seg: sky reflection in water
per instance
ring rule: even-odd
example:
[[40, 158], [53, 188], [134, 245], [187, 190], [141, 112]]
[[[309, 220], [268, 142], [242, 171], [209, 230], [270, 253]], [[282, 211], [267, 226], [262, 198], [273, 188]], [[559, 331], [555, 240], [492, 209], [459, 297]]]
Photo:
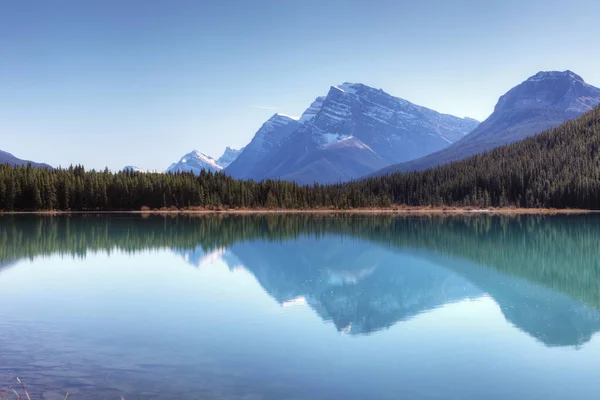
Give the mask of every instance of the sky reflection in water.
[[594, 240], [600, 230], [600, 219], [593, 217], [485, 217], [455, 218], [386, 218], [232, 217], [228, 219], [139, 217], [37, 218], [0, 217], [0, 331], [0, 385], [13, 386], [19, 375], [37, 398], [60, 398], [68, 391], [78, 398], [183, 398], [222, 399], [432, 399], [436, 398], [591, 399], [599, 397], [598, 367], [600, 318], [593, 289], [600, 282]]

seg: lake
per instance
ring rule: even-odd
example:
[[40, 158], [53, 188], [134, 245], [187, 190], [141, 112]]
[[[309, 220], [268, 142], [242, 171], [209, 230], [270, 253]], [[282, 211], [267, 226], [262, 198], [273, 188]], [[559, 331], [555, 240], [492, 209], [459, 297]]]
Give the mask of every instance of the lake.
[[232, 399], [256, 400], [371, 399], [600, 399], [600, 215], [553, 216], [312, 216], [308, 215], [182, 216], [109, 215], [47, 216], [0, 216], [0, 388], [18, 387], [17, 376], [25, 383], [33, 399], [63, 399], [68, 391], [71, 399]]

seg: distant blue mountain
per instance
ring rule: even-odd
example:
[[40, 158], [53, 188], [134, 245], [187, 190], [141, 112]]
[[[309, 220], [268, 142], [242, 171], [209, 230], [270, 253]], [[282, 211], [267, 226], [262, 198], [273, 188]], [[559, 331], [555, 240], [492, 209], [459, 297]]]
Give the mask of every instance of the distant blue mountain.
[[[242, 153], [243, 149], [238, 150], [227, 146], [222, 156], [216, 160], [212, 157], [195, 150], [183, 156], [177, 163], [173, 163], [166, 169], [165, 173], [190, 172], [199, 175], [202, 171], [219, 172], [236, 160], [238, 156]], [[136, 170], [137, 167], [129, 166], [125, 168], [132, 170]]]
[[277, 150], [283, 141], [297, 129], [300, 125], [297, 119], [281, 114], [275, 114], [261, 126], [251, 141], [238, 156], [224, 171], [235, 178], [246, 179], [262, 179], [268, 175], [268, 169], [269, 155]]
[[483, 122], [471, 133], [447, 148], [415, 160], [391, 166], [379, 171], [374, 175], [385, 175], [396, 172], [406, 172], [426, 169], [456, 161], [518, 141], [562, 124], [568, 120], [576, 118], [600, 104], [600, 89], [588, 84], [578, 75], [570, 71], [544, 71], [538, 73], [512, 89], [500, 98], [491, 116]]
[[4, 151], [0, 150], [0, 164], [6, 164], [19, 166], [23, 166], [29, 164], [35, 167], [52, 168], [50, 165], [42, 163], [37, 163], [32, 161], [20, 159], [9, 153]]
[[239, 155], [243, 152], [244, 148], [238, 150], [228, 146], [225, 150], [222, 156], [217, 160], [217, 164], [223, 168], [227, 167], [239, 157]]
[[165, 171], [168, 173], [187, 172], [191, 172], [198, 175], [204, 170], [212, 172], [217, 172], [222, 170], [223, 168], [217, 164], [217, 161], [213, 158], [196, 150], [195, 150], [183, 156], [178, 163], [173, 164]]
[[361, 84], [345, 83], [331, 88], [326, 96], [317, 98], [298, 120], [278, 113], [264, 124], [239, 157], [224, 171], [234, 177], [259, 180], [270, 178], [294, 181], [302, 184], [323, 183], [333, 183], [351, 180], [389, 165], [414, 159], [442, 149], [459, 140], [474, 129], [479, 124], [476, 120], [442, 114], [390, 95], [383, 91]]

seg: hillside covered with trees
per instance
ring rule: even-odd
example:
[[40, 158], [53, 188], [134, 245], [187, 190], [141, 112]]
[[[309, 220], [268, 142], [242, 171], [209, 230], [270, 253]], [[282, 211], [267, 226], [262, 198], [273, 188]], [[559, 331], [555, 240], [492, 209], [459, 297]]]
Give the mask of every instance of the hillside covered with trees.
[[0, 209], [7, 211], [70, 210], [84, 211], [123, 210], [200, 207], [211, 208], [349, 209], [353, 208], [388, 207], [393, 205], [436, 206], [585, 208], [596, 209], [600, 207], [600, 107], [575, 120], [531, 138], [458, 162], [425, 171], [391, 175], [352, 182], [346, 184], [302, 186], [289, 182], [270, 180], [260, 182], [236, 180], [221, 173], [203, 173], [198, 177], [190, 173], [170, 174], [98, 171], [87, 171], [81, 166], [64, 169], [37, 168], [30, 166], [0, 166]]

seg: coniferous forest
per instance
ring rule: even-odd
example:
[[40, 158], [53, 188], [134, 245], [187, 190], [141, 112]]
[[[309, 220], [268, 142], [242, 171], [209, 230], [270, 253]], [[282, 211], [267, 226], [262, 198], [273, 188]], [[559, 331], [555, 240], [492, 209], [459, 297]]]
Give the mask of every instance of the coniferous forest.
[[0, 166], [0, 210], [9, 211], [71, 210], [78, 211], [128, 210], [200, 207], [204, 208], [331, 209], [374, 208], [398, 205], [415, 206], [444, 206], [548, 208], [575, 208], [600, 209], [600, 107], [583, 116], [551, 130], [525, 140], [458, 162], [424, 171], [377, 177], [342, 184], [302, 186], [293, 183], [271, 180], [260, 182], [235, 180], [222, 173], [203, 172], [199, 177], [190, 173], [170, 174], [98, 171], [86, 171], [82, 165], [64, 169]]

